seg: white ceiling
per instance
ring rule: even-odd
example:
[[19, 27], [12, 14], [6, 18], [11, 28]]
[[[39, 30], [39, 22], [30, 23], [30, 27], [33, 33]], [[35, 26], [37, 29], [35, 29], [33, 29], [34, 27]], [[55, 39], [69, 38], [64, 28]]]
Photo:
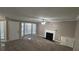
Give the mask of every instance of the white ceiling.
[[78, 20], [75, 18], [78, 18], [79, 12], [79, 8], [75, 7], [70, 8], [72, 7], [0, 7], [0, 14], [1, 16], [5, 16], [13, 19], [19, 20], [23, 20], [37, 22], [42, 21], [43, 18], [47, 20], [46, 21], [52, 22], [55, 21], [71, 21]]

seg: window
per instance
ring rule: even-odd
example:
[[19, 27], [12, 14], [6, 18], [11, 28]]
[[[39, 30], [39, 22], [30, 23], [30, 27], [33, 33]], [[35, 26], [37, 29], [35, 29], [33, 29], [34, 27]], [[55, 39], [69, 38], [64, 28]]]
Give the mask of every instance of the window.
[[36, 34], [36, 24], [32, 24], [33, 28], [32, 27], [32, 31], [33, 29], [32, 34]]
[[36, 34], [36, 24], [32, 23], [26, 23], [22, 22], [21, 25], [21, 36], [27, 35], [30, 34]]
[[0, 21], [0, 38], [1, 40], [5, 39], [5, 27], [6, 29], [5, 25], [5, 21]]
[[25, 35], [31, 34], [31, 27], [32, 29], [31, 25], [33, 24], [29, 23], [25, 23]]

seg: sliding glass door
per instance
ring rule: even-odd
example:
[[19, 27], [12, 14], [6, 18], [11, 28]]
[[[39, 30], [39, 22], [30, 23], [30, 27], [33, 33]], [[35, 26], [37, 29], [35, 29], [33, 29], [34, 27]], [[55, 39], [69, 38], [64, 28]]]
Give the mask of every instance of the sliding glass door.
[[5, 40], [6, 36], [6, 27], [5, 23], [7, 22], [3, 21], [0, 21], [0, 41]]
[[26, 35], [31, 34], [31, 35], [36, 34], [36, 24], [34, 23], [28, 23], [22, 22], [21, 25], [21, 36], [22, 36]]
[[32, 24], [32, 34], [36, 34], [36, 24]]

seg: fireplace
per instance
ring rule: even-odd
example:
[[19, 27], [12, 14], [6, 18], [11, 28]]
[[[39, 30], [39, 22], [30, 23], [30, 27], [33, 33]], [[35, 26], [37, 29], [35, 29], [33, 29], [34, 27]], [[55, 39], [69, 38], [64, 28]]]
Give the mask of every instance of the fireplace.
[[45, 32], [44, 36], [47, 40], [54, 41], [55, 39], [56, 31], [49, 30], [45, 30]]
[[52, 41], [53, 41], [53, 33], [46, 32], [46, 39]]

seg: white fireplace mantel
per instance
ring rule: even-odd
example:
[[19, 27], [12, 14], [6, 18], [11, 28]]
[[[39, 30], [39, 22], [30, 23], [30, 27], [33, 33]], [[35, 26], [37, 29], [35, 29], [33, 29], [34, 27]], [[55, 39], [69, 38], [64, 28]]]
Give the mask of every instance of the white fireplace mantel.
[[56, 31], [49, 30], [45, 30], [44, 38], [45, 36], [46, 38], [46, 32], [53, 33], [53, 39], [51, 40], [55, 40]]

